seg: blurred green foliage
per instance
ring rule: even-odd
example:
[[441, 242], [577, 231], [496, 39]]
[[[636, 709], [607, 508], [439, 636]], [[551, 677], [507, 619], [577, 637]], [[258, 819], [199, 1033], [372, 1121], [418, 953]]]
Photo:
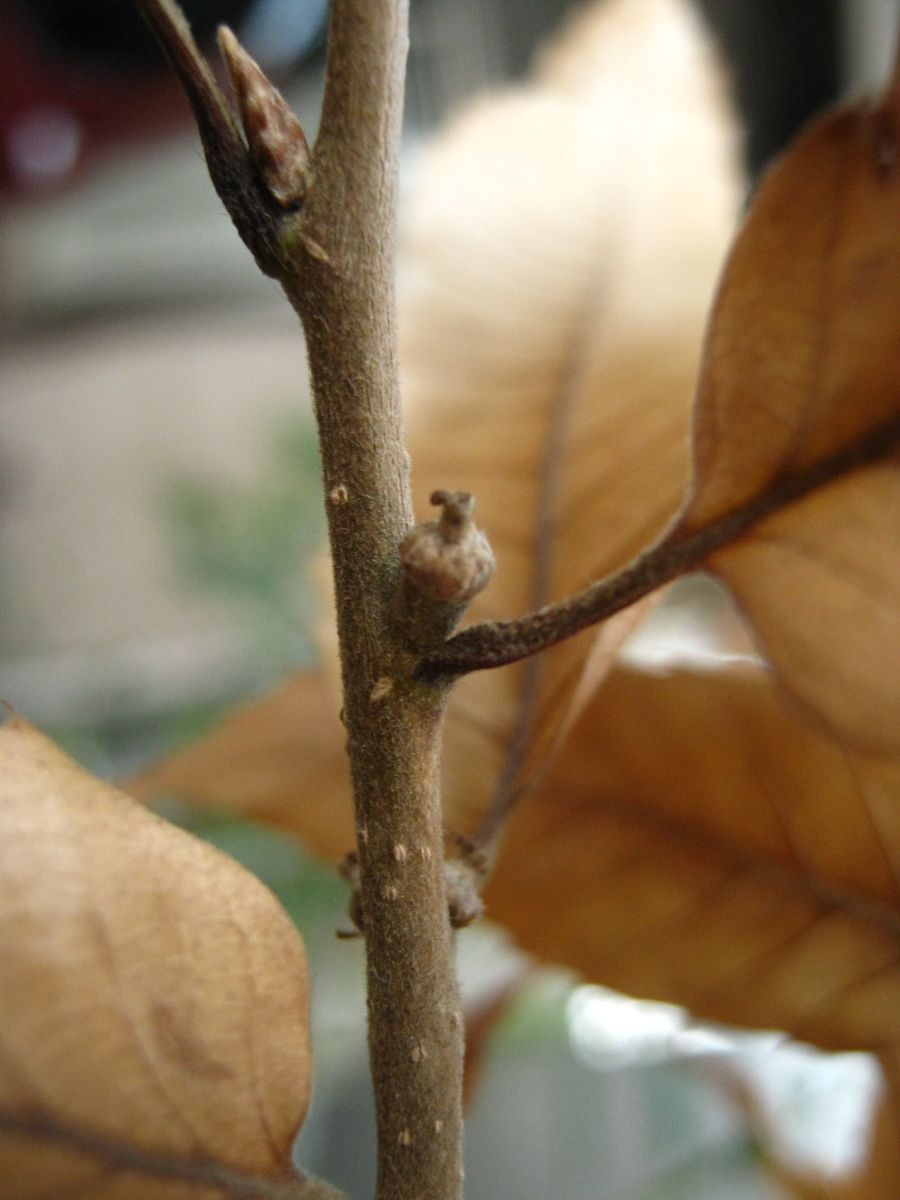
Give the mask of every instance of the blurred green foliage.
[[247, 485], [224, 479], [183, 478], [172, 481], [162, 495], [162, 507], [179, 578], [196, 590], [220, 595], [237, 606], [253, 631], [258, 648], [273, 665], [310, 661], [312, 654], [308, 615], [313, 603], [305, 568], [309, 556], [322, 544], [324, 535], [321, 495], [321, 470], [315, 431], [309, 422], [300, 418], [278, 426], [267, 438], [266, 469], [262, 478]]

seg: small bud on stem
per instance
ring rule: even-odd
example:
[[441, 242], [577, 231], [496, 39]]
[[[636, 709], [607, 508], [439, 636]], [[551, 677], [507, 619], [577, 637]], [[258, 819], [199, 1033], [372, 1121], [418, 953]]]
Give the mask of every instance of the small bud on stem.
[[415, 526], [401, 542], [400, 553], [405, 577], [401, 600], [403, 636], [408, 644], [420, 652], [428, 653], [441, 646], [457, 625], [468, 603], [487, 583], [494, 570], [495, 560], [487, 540], [471, 519], [474, 498], [469, 494], [437, 491], [431, 495], [431, 502], [442, 507], [441, 517]]
[[268, 79], [255, 61], [242, 47], [231, 30], [223, 25], [218, 31], [218, 43], [232, 82], [242, 125], [253, 161], [264, 185], [279, 205], [287, 209], [299, 207], [306, 193], [309, 175], [309, 150], [301, 125], [280, 93]]
[[484, 588], [493, 573], [495, 560], [487, 540], [470, 518], [475, 499], [468, 493], [451, 493], [436, 490], [431, 497], [431, 503], [443, 507], [441, 517], [416, 526], [401, 543], [401, 554], [407, 579], [425, 598], [447, 604], [465, 604]]

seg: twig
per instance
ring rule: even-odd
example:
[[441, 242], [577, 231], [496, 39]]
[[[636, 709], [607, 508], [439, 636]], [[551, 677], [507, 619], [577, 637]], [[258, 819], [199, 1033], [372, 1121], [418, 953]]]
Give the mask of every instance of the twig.
[[405, 0], [335, 0], [330, 26], [326, 91], [307, 199], [286, 241], [296, 240], [295, 273], [283, 282], [305, 328], [319, 427], [334, 570], [348, 740], [357, 827], [361, 912], [366, 943], [370, 1051], [378, 1132], [378, 1200], [451, 1200], [462, 1193], [461, 1086], [463, 1032], [447, 914], [438, 767], [444, 694], [411, 680], [413, 657], [395, 610], [404, 586], [398, 548], [412, 523], [407, 460], [401, 437], [394, 312], [394, 210], [406, 40]]
[[447, 622], [426, 610], [445, 602], [418, 598], [412, 612], [398, 548], [412, 524], [407, 455], [402, 445], [394, 314], [395, 197], [406, 43], [407, 0], [333, 0], [325, 91], [319, 134], [311, 155], [274, 89], [229, 35], [219, 37], [239, 102], [240, 115], [226, 111], [169, 0], [138, 0], [161, 35], [197, 112], [213, 182], [261, 267], [278, 278], [304, 324], [319, 429], [334, 572], [344, 691], [344, 713], [356, 813], [359, 872], [358, 914], [366, 937], [370, 1050], [378, 1128], [378, 1200], [454, 1200], [462, 1193], [461, 1102], [463, 1033], [447, 909], [438, 772], [440, 730], [447, 688], [420, 683], [411, 675], [417, 659], [447, 636]]
[[613, 576], [592, 584], [579, 593], [517, 620], [491, 621], [468, 627], [445, 643], [439, 651], [424, 657], [415, 671], [420, 679], [433, 681], [461, 676], [472, 671], [499, 667], [525, 659], [608, 618], [690, 570], [699, 568], [715, 553], [749, 532], [754, 526], [778, 510], [846, 474], [886, 455], [900, 440], [900, 416], [894, 415], [864, 436], [821, 461], [778, 479], [766, 490], [743, 505], [699, 529], [687, 531], [679, 520], [662, 539]]

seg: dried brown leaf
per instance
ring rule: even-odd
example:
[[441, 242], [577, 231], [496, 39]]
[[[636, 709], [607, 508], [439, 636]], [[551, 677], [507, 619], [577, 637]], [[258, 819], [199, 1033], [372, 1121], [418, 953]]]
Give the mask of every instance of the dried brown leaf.
[[[787, 707], [764, 672], [747, 663], [700, 672], [683, 669], [662, 676], [620, 666], [593, 697], [548, 772], [513, 816], [486, 896], [488, 915], [509, 926], [525, 949], [541, 958], [575, 967], [590, 979], [632, 994], [683, 1004], [699, 1016], [745, 1026], [779, 1028], [826, 1047], [880, 1049], [900, 1045], [900, 766], [844, 752]], [[445, 814], [448, 827], [468, 832], [479, 821], [484, 765], [479, 750], [492, 733], [491, 715], [462, 709], [447, 734], [460, 775]], [[334, 842], [311, 806], [296, 803], [297, 787], [276, 774], [263, 810], [314, 848], [333, 854]], [[304, 749], [306, 766], [333, 798], [346, 786], [336, 758], [342, 737], [335, 719], [331, 739], [312, 740]], [[328, 696], [322, 676], [308, 679], [307, 703], [312, 712]], [[202, 801], [216, 798], [215, 756], [200, 746], [209, 788]], [[260, 767], [267, 759], [266, 724], [255, 723]], [[303, 721], [297, 721], [296, 736], [303, 746]]]
[[714, 555], [710, 564], [728, 583], [755, 628], [765, 654], [789, 688], [836, 736], [865, 751], [890, 755], [900, 752], [900, 275], [900, 87], [897, 83], [880, 106], [858, 105], [826, 115], [807, 130], [764, 180], [728, 262], [711, 320], [696, 413], [694, 491], [680, 526], [688, 532], [783, 488], [792, 479], [837, 455], [845, 460], [840, 472], [824, 470], [821, 487], [755, 526], [742, 540]]
[[[682, 499], [687, 478], [686, 435], [705, 313], [736, 213], [739, 184], [734, 161], [734, 136], [720, 74], [693, 7], [682, 0], [613, 0], [588, 7], [547, 51], [527, 85], [484, 99], [458, 120], [428, 153], [405, 219], [400, 302], [401, 356], [416, 496], [421, 505], [436, 487], [470, 491], [477, 497], [476, 519], [487, 532], [499, 562], [494, 580], [472, 607], [472, 618], [509, 617], [558, 598], [621, 565], [664, 528]], [[590, 654], [596, 631], [557, 648], [529, 667], [468, 678], [459, 686], [454, 707], [492, 716], [480, 749], [480, 799], [506, 763], [510, 786], [529, 745], [532, 764], [543, 759], [590, 657], [592, 686], [598, 682], [638, 613], [618, 621]], [[446, 787], [457, 793], [456, 772], [449, 770]]]
[[488, 913], [514, 930], [524, 948], [545, 959], [575, 966], [590, 979], [625, 992], [681, 1004], [700, 1016], [738, 1025], [781, 1029], [825, 1047], [878, 1049], [900, 1044], [900, 767], [846, 755], [787, 710], [764, 673], [747, 665], [713, 673], [680, 671], [663, 678], [620, 668], [590, 704], [542, 786], [515, 814], [487, 898]]
[[292, 829], [318, 854], [335, 859], [341, 858], [355, 842], [344, 733], [339, 717], [339, 701], [334, 691], [337, 682], [327, 670], [298, 672], [269, 694], [234, 710], [202, 738], [171, 755], [138, 776], [122, 784], [131, 795], [150, 802], [170, 795], [202, 807], [229, 812]]
[[0, 1189], [6, 1200], [65, 1195], [80, 1200], [175, 1200], [230, 1196], [270, 1198], [313, 1196], [291, 1166], [292, 1141], [307, 1111], [310, 1076], [305, 955], [295, 930], [268, 890], [235, 862], [141, 808], [117, 790], [88, 775], [38, 732], [17, 719], [0, 730], [0, 821], [4, 843], [0, 867], [0, 959], [4, 965], [0, 1002]]

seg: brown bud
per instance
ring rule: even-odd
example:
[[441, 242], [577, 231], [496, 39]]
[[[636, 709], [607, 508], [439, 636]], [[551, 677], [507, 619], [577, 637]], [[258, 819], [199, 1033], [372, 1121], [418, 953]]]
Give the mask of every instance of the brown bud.
[[480, 893], [487, 876], [489, 865], [487, 857], [481, 849], [469, 840], [459, 835], [454, 835], [452, 841], [456, 844], [454, 853], [448, 855], [443, 863], [450, 925], [454, 928], [463, 928], [483, 916], [484, 908]]
[[484, 588], [493, 572], [496, 561], [487, 540], [471, 519], [474, 500], [469, 493], [450, 493], [439, 491], [432, 494], [431, 503], [442, 506], [442, 517], [416, 526], [401, 543], [400, 551], [407, 579], [418, 591], [429, 599], [448, 604], [464, 604]]
[[268, 79], [253, 58], [245, 51], [229, 28], [222, 26], [218, 32], [218, 43], [231, 79], [250, 153], [264, 184], [272, 196], [284, 208], [294, 208], [301, 203], [306, 193], [309, 173], [309, 149], [301, 126], [280, 93]]

